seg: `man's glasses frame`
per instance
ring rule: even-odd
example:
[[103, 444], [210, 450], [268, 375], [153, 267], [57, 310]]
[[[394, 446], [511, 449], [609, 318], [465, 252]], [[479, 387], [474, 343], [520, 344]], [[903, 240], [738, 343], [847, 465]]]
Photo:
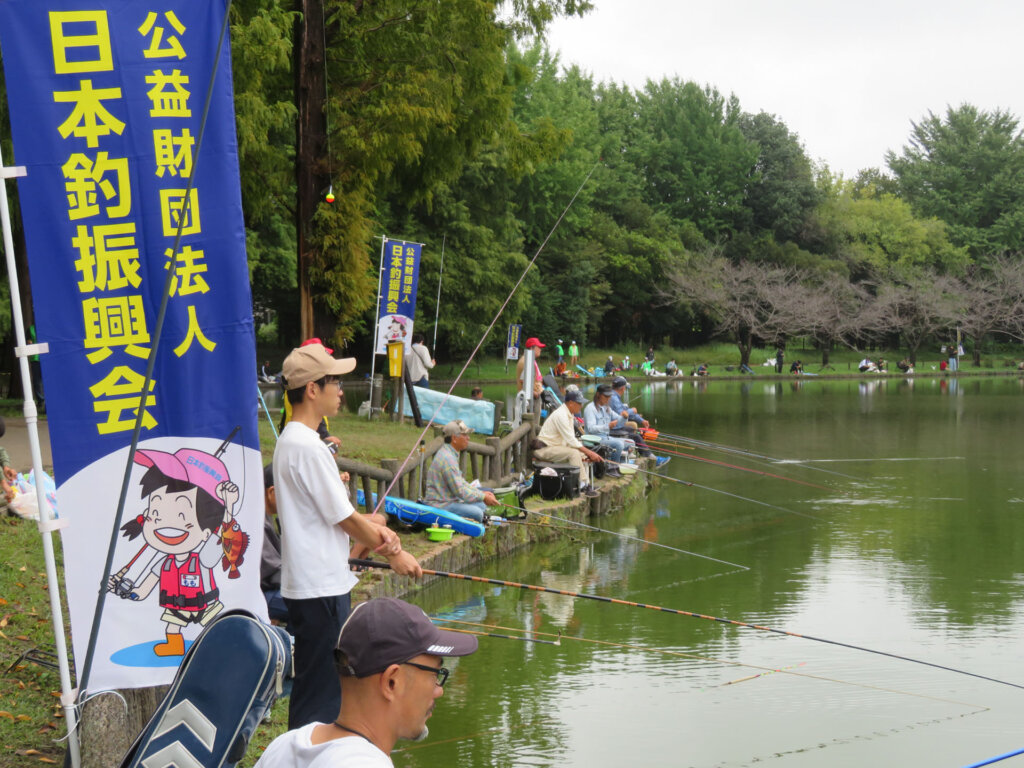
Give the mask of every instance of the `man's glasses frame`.
[[436, 674], [436, 684], [443, 688], [450, 674], [450, 670], [442, 665], [438, 667], [433, 667], [409, 661], [401, 663], [422, 670]]

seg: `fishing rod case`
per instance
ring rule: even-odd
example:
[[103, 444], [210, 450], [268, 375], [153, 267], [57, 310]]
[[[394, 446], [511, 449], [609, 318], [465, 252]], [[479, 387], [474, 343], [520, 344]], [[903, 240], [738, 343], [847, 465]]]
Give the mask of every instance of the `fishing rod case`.
[[244, 756], [251, 736], [282, 691], [284, 679], [293, 675], [291, 638], [283, 628], [265, 624], [248, 611], [232, 610], [217, 616], [197, 638], [184, 657], [167, 694], [148, 723], [121, 761], [120, 768], [145, 768], [170, 765], [193, 768], [231, 768]]
[[562, 498], [573, 499], [580, 495], [580, 469], [572, 464], [563, 464], [539, 461], [534, 461], [535, 471], [533, 477], [533, 484], [526, 495], [539, 494], [544, 500], [554, 500]]

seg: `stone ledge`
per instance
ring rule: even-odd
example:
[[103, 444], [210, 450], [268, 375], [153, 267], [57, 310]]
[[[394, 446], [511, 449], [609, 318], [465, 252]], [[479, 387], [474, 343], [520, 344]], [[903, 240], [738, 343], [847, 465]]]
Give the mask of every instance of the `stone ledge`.
[[[536, 525], [524, 526], [513, 523], [489, 528], [482, 538], [459, 536], [447, 542], [431, 543], [425, 552], [413, 552], [424, 568], [438, 571], [461, 572], [473, 566], [499, 558], [535, 542], [552, 540], [564, 529], [556, 523], [550, 529]], [[528, 522], [542, 522], [544, 513], [578, 522], [586, 522], [588, 518], [607, 515], [619, 510], [645, 494], [654, 481], [654, 477], [640, 471], [631, 476], [600, 481], [599, 496], [592, 498], [581, 496], [571, 501], [555, 502], [539, 501], [536, 496], [527, 501], [527, 508], [536, 514], [529, 515]], [[360, 583], [352, 592], [352, 604], [375, 597], [404, 597], [442, 577], [427, 576], [417, 583], [386, 570], [374, 570], [361, 575]], [[652, 460], [641, 460], [641, 468], [654, 464]]]

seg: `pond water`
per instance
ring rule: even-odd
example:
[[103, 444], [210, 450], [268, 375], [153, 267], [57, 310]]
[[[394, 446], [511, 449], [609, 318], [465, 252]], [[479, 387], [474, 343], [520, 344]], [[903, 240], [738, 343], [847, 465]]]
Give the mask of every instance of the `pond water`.
[[[743, 566], [736, 567], [608, 535], [563, 534], [560, 540], [478, 568], [482, 575], [691, 611], [910, 657], [1023, 686], [1024, 490], [1019, 454], [1024, 383], [1016, 378], [826, 381], [809, 378], [792, 382], [679, 382], [636, 385], [630, 399], [656, 421], [660, 431], [736, 448], [732, 453], [682, 442], [670, 449], [719, 464], [676, 455], [663, 472], [706, 488], [664, 480], [634, 507], [595, 522], [604, 528]], [[1019, 721], [1024, 689], [832, 644], [635, 607], [445, 579], [414, 597], [431, 615], [498, 627], [485, 631], [561, 641], [555, 645], [482, 637], [478, 654], [459, 660], [432, 719], [430, 739], [394, 754], [395, 766], [753, 766], [964, 765], [1024, 747]], [[488, 388], [487, 397], [505, 396], [503, 388]]]

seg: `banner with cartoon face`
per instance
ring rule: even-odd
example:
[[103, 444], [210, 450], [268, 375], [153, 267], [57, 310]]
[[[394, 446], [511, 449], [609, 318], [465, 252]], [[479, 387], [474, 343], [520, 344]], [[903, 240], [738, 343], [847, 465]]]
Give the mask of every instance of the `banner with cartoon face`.
[[415, 315], [419, 268], [422, 244], [385, 239], [383, 254], [380, 300], [377, 317], [376, 354], [387, 354], [387, 344], [394, 342], [403, 342], [407, 354], [411, 348], [413, 324]]
[[[170, 0], [142, 4], [118, 0], [0, 0], [0, 35], [16, 162], [27, 170], [18, 187], [33, 292], [37, 339], [50, 345], [41, 362], [60, 516], [70, 521], [62, 532], [66, 580], [76, 664], [83, 663], [98, 594], [105, 589], [105, 604], [89, 687], [135, 687], [169, 682], [183, 654], [202, 626], [222, 610], [242, 606], [266, 616], [259, 581], [263, 502], [256, 405], [254, 336], [239, 184], [229, 44], [218, 47], [227, 2]], [[127, 502], [121, 519], [115, 520], [132, 434], [140, 408], [143, 432], [132, 464]], [[147, 360], [156, 341], [157, 316], [173, 268], [152, 382], [143, 393]], [[115, 526], [120, 532], [112, 573], [103, 572], [110, 535]]]

